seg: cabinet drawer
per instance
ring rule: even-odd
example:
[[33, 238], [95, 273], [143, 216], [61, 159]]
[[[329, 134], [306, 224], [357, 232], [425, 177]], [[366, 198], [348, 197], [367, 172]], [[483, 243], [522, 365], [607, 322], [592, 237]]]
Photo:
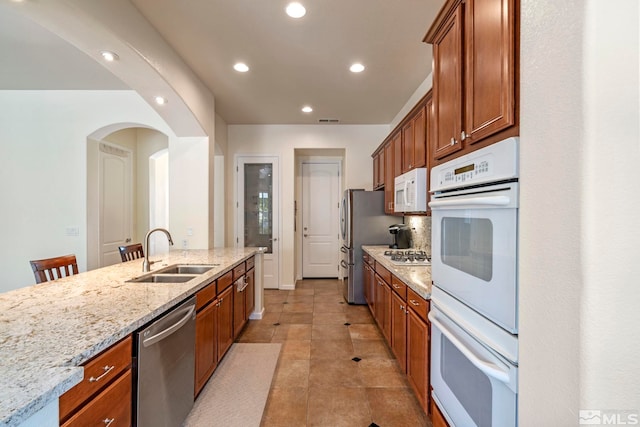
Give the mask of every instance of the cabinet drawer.
[[391, 280], [391, 288], [392, 288], [394, 292], [396, 292], [401, 299], [406, 302], [407, 294], [407, 288], [406, 284], [396, 277], [397, 276], [392, 275]]
[[69, 427], [104, 426], [115, 427], [127, 427], [131, 426], [132, 403], [132, 379], [131, 370], [129, 369], [119, 378], [66, 422], [61, 427]]
[[216, 282], [214, 281], [201, 290], [197, 292], [196, 297], [196, 311], [198, 311], [205, 306], [211, 301], [215, 299], [216, 293]]
[[84, 377], [83, 381], [72, 388], [62, 395], [59, 400], [59, 412], [60, 420], [67, 418], [78, 406], [85, 402], [115, 378], [123, 371], [131, 365], [132, 353], [132, 338], [129, 336], [94, 358], [84, 365]]
[[252, 257], [246, 260], [246, 270], [248, 271], [253, 268], [254, 268], [255, 262], [255, 256], [252, 256]]
[[242, 262], [242, 263], [235, 267], [234, 266], [233, 273], [233, 279], [236, 280], [245, 274], [246, 269], [245, 262]]
[[413, 310], [422, 320], [427, 321], [427, 315], [429, 308], [429, 302], [420, 296], [411, 289], [407, 287], [407, 306]]
[[385, 268], [385, 267], [378, 263], [376, 263], [375, 268], [375, 270], [387, 284], [391, 283], [391, 275], [390, 271]]
[[221, 294], [221, 293], [233, 283], [233, 271], [230, 271], [225, 274], [217, 279], [217, 295]]
[[363, 261], [368, 264], [370, 263], [370, 257], [368, 253], [364, 252], [363, 253]]

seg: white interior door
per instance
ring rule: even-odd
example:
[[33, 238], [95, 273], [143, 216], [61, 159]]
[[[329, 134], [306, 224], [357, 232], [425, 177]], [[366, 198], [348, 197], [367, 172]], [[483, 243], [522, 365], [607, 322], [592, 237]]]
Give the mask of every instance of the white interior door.
[[130, 151], [100, 142], [99, 156], [100, 204], [100, 266], [103, 267], [121, 262], [118, 246], [131, 243], [132, 227], [132, 164]]
[[339, 163], [335, 162], [327, 163], [302, 163], [302, 170], [302, 252], [302, 272], [303, 278], [337, 277], [339, 272], [339, 216], [340, 204]]
[[237, 165], [237, 225], [236, 241], [239, 247], [266, 247], [263, 259], [263, 287], [269, 289], [279, 289], [279, 204], [278, 157], [264, 157], [239, 157]]

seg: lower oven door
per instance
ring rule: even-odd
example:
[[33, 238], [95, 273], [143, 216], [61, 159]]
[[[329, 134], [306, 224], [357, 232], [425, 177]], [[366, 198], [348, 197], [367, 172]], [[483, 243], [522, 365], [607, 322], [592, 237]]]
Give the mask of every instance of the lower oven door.
[[476, 340], [433, 304], [429, 316], [432, 328], [431, 353], [431, 381], [434, 400], [451, 426], [466, 427], [514, 427], [517, 422], [517, 367]]

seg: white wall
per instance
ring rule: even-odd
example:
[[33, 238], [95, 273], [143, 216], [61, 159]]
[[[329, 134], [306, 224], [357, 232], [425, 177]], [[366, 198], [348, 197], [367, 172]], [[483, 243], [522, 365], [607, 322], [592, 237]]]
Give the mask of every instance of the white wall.
[[[236, 156], [246, 154], [266, 154], [279, 156], [280, 162], [280, 256], [281, 264], [280, 273], [281, 287], [290, 287], [294, 285], [295, 234], [293, 230], [295, 187], [295, 149], [345, 149], [345, 157], [343, 166], [345, 187], [372, 189], [372, 163], [371, 154], [388, 134], [389, 130], [388, 125], [229, 125], [227, 163], [227, 216], [231, 225], [227, 230], [234, 230], [236, 217], [234, 196], [236, 192], [234, 188], [235, 160]], [[227, 245], [234, 246], [235, 237], [230, 231], [227, 235]]]
[[[99, 130], [107, 131], [111, 126], [145, 126], [152, 127], [169, 136], [169, 145], [175, 157], [170, 166], [170, 180], [175, 182], [174, 190], [179, 194], [170, 214], [178, 241], [186, 235], [187, 224], [192, 225], [197, 236], [191, 238], [191, 247], [207, 247], [207, 240], [199, 238], [207, 233], [207, 198], [208, 185], [206, 171], [202, 179], [202, 169], [208, 170], [208, 148], [200, 140], [193, 142], [186, 138], [177, 138], [158, 114], [134, 91], [0, 91], [0, 157], [4, 166], [0, 169], [0, 194], [2, 198], [0, 213], [0, 270], [4, 272], [0, 285], [0, 292], [34, 284], [34, 279], [28, 260], [56, 256], [68, 253], [76, 254], [80, 270], [86, 270], [87, 261], [87, 138]], [[65, 236], [66, 227], [78, 227], [80, 236]]]
[[579, 409], [640, 411], [640, 341], [638, 337], [640, 289], [639, 230], [636, 224], [640, 210], [640, 194], [635, 176], [640, 159], [639, 128], [639, 13], [637, 0], [619, 0], [604, 2], [597, 0], [522, 0], [521, 61], [521, 115], [520, 374], [519, 426], [578, 425]]

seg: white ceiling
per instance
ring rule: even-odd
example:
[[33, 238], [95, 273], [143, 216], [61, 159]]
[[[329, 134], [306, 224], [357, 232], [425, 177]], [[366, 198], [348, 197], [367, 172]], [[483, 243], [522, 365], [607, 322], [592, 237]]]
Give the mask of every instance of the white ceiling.
[[[421, 40], [445, 0], [301, 0], [307, 9], [306, 16], [298, 20], [291, 19], [283, 12], [288, 0], [130, 0], [211, 90], [216, 99], [216, 111], [228, 124], [293, 124], [316, 123], [323, 118], [339, 119], [342, 124], [388, 124], [431, 71], [431, 47]], [[127, 87], [95, 61], [54, 35], [3, 7], [0, 2], [0, 89], [122, 89]], [[231, 66], [238, 61], [246, 62], [252, 70], [244, 74], [236, 73]], [[366, 66], [364, 73], [354, 74], [348, 71], [349, 65], [357, 60]], [[303, 105], [311, 105], [315, 110], [308, 115], [299, 111]]]

